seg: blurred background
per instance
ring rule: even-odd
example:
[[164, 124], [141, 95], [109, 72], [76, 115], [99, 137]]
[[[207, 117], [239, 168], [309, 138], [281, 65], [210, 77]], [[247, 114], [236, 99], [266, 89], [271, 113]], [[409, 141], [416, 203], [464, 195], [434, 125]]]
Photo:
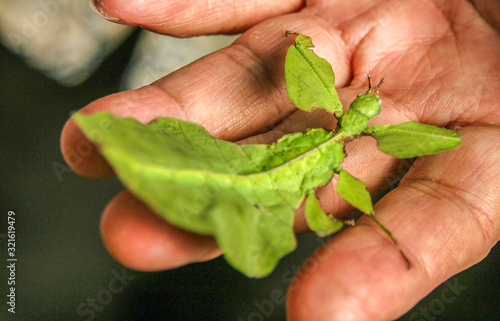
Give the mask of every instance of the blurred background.
[[[160, 36], [141, 30], [108, 23], [92, 13], [85, 0], [47, 0], [16, 2], [0, 0], [0, 126], [2, 155], [0, 159], [0, 257], [3, 261], [0, 274], [0, 320], [161, 320], [285, 320], [284, 299], [290, 279], [312, 252], [327, 240], [308, 234], [299, 236], [298, 249], [283, 259], [271, 276], [259, 280], [249, 279], [232, 269], [221, 258], [164, 272], [146, 273], [125, 269], [106, 252], [100, 238], [99, 225], [100, 215], [107, 202], [123, 188], [115, 178], [96, 180], [85, 179], [71, 172], [61, 156], [59, 146], [60, 132], [70, 113], [105, 95], [147, 84], [206, 54], [231, 43], [235, 37], [221, 36], [180, 39]], [[445, 282], [399, 320], [500, 320], [500, 246], [498, 244], [484, 261]], [[7, 211], [16, 212], [16, 315], [7, 312], [8, 279], [7, 258]]]

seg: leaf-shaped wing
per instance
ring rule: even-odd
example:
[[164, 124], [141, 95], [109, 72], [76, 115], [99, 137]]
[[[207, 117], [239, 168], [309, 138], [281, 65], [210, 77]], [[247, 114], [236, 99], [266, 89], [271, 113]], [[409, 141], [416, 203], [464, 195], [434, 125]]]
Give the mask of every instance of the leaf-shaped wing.
[[365, 186], [363, 182], [357, 179], [345, 170], [340, 170], [339, 175], [336, 186], [336, 190], [339, 195], [350, 204], [363, 212], [367, 214], [374, 214], [374, 212], [370, 195]]
[[415, 122], [406, 122], [398, 125], [375, 125], [364, 130], [364, 133], [371, 135], [377, 139], [379, 149], [388, 154], [401, 158], [410, 158], [425, 155], [433, 154], [453, 149], [461, 145], [461, 136], [453, 131], [431, 125], [423, 124]]
[[305, 217], [308, 225], [310, 229], [320, 236], [325, 236], [333, 233], [339, 230], [343, 227], [344, 223], [340, 221], [334, 219], [328, 215], [323, 211], [319, 202], [313, 190], [307, 194], [305, 205]]
[[286, 86], [289, 98], [298, 108], [309, 111], [313, 108], [322, 108], [332, 113], [336, 113], [340, 117], [343, 111], [341, 102], [334, 87], [335, 81], [335, 77], [330, 64], [324, 59], [317, 56], [309, 47], [314, 47], [310, 38], [303, 35], [297, 35], [295, 43], [288, 50], [285, 61], [285, 74]]
[[294, 212], [303, 200], [307, 191], [326, 184], [332, 177], [334, 169], [339, 167], [344, 155], [342, 142], [331, 132], [320, 129], [313, 129], [306, 132], [287, 135], [274, 144], [240, 145], [216, 139], [210, 135], [200, 125], [171, 118], [160, 118], [145, 126], [132, 118], [119, 118], [103, 112], [85, 116], [77, 113], [73, 118], [89, 139], [96, 143], [123, 183], [150, 207], [170, 223], [191, 231], [214, 236], [224, 253], [226, 260], [239, 270], [249, 276], [262, 277], [270, 273], [281, 258], [297, 246], [292, 228]]

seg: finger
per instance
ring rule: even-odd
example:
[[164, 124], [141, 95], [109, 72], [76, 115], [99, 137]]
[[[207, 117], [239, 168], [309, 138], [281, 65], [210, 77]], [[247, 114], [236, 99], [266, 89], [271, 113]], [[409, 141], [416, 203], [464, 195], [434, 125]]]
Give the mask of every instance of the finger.
[[[149, 86], [136, 90], [123, 92], [102, 98], [85, 107], [80, 112], [86, 114], [90, 114], [100, 111], [107, 111], [118, 116], [127, 117], [133, 117], [144, 123], [148, 123], [156, 118], [165, 116], [176, 117], [182, 119], [184, 115], [173, 99], [158, 88], [154, 86]], [[62, 130], [61, 137], [61, 150], [67, 164], [78, 174], [92, 178], [99, 178], [112, 176], [114, 174], [112, 169], [102, 157], [97, 149], [86, 137], [77, 126], [73, 119], [69, 119]]]
[[[317, 44], [317, 53], [332, 62], [336, 71], [337, 86], [345, 86], [349, 80], [349, 65], [340, 40], [340, 34], [325, 29], [319, 18], [306, 13], [301, 13], [278, 18], [264, 22], [243, 35], [231, 46], [207, 56], [167, 76], [150, 86], [109, 96], [95, 102], [84, 108], [82, 113], [90, 113], [105, 110], [122, 117], [133, 117], [145, 123], [159, 117], [173, 117], [198, 123], [207, 129], [212, 135], [225, 140], [236, 141], [271, 129], [288, 116], [296, 109], [287, 97], [284, 81], [283, 65], [287, 49], [294, 42], [292, 37], [284, 37], [285, 28], [291, 28], [311, 35]], [[113, 174], [97, 151], [79, 131], [71, 119], [66, 125], [62, 134], [61, 143], [63, 154], [70, 166], [77, 172], [83, 175], [93, 177], [104, 177]], [[83, 153], [78, 153], [81, 145], [87, 147]]]
[[263, 20], [290, 12], [299, 10], [303, 5], [303, 0], [281, 0], [269, 1], [265, 0], [235, 1], [226, 0], [210, 1], [206, 0], [188, 1], [177, 0], [167, 1], [145, 0], [90, 0], [91, 5], [97, 13], [111, 21], [127, 24], [136, 25], [161, 33], [181, 37], [205, 34], [224, 33], [237, 33], [245, 30]]
[[208, 260], [220, 256], [220, 251], [215, 241], [212, 237], [195, 234], [179, 229], [167, 223], [148, 209], [145, 205], [128, 192], [124, 191], [115, 197], [105, 209], [101, 223], [101, 230], [104, 243], [108, 250], [118, 261], [127, 266], [134, 269], [149, 271], [161, 270], [178, 267], [189, 263]]
[[376, 215], [398, 238], [414, 267], [408, 271], [405, 263], [392, 243], [372, 222], [364, 217], [356, 227], [349, 229], [332, 239], [309, 259], [290, 286], [288, 305], [290, 320], [382, 320], [395, 319], [407, 311], [429, 292], [448, 278], [478, 262], [485, 257], [491, 248], [500, 238], [500, 188], [496, 180], [500, 173], [499, 127], [469, 127], [462, 130], [463, 144], [459, 149], [437, 155], [419, 158], [398, 188], [387, 195], [375, 207]]

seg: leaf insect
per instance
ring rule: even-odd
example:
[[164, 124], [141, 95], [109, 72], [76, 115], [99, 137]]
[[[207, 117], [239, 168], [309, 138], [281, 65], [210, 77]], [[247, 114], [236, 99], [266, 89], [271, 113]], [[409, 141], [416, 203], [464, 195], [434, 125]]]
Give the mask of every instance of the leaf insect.
[[[145, 125], [132, 118], [117, 117], [105, 112], [98, 112], [91, 115], [75, 114], [73, 118], [84, 134], [94, 143], [113, 168], [118, 177], [130, 191], [163, 219], [180, 228], [199, 234], [213, 236], [224, 254], [226, 261], [236, 269], [250, 277], [263, 277], [271, 273], [280, 259], [295, 249], [297, 242], [293, 228], [295, 212], [304, 202], [305, 217], [310, 229], [319, 235], [328, 235], [341, 229], [348, 222], [341, 222], [324, 213], [315, 194], [316, 189], [329, 183], [337, 175], [336, 192], [349, 203], [369, 216], [389, 237], [396, 245], [410, 267], [409, 261], [395, 237], [375, 216], [371, 198], [364, 183], [341, 167], [345, 156], [344, 147], [347, 141], [366, 135], [374, 137], [381, 151], [400, 158], [411, 158], [450, 150], [460, 145], [460, 135], [452, 131], [429, 125], [411, 122], [393, 125], [380, 125], [368, 126], [369, 120], [381, 112], [379, 92], [382, 81], [374, 87], [369, 75], [367, 92], [358, 96], [345, 112], [335, 89], [335, 76], [330, 64], [311, 50], [314, 46], [310, 37], [287, 30], [286, 35], [296, 35], [295, 43], [288, 48], [284, 66], [287, 95], [297, 108], [309, 111], [318, 108], [325, 109], [338, 119], [338, 128], [334, 131], [314, 127], [304, 132], [291, 133], [270, 144], [237, 144], [212, 137], [201, 125], [172, 118], [159, 118]], [[103, 121], [114, 128], [97, 137], [92, 133], [101, 132]]]

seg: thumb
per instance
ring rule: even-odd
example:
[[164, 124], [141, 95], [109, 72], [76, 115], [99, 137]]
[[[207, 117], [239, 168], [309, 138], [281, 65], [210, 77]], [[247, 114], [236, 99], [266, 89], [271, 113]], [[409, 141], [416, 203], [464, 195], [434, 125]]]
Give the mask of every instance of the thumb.
[[180, 37], [185, 37], [205, 34], [224, 33], [237, 33], [245, 30], [263, 20], [283, 14], [299, 10], [302, 6], [302, 0], [276, 0], [272, 1], [262, 0], [239, 1], [217, 0], [199, 0], [195, 1], [175, 0], [166, 1], [148, 0], [90, 0], [91, 5], [98, 14], [111, 21], [125, 24], [138, 25], [144, 28], [160, 33]]

